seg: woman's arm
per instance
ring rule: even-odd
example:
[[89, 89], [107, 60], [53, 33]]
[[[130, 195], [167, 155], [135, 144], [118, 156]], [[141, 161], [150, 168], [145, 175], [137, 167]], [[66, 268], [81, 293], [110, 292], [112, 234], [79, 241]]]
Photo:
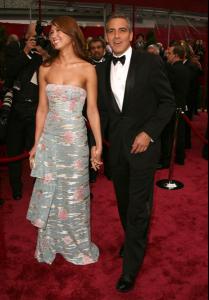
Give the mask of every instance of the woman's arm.
[[30, 153], [30, 159], [33, 159], [35, 155], [37, 146], [43, 131], [45, 122], [48, 112], [48, 100], [46, 92], [46, 84], [47, 86], [46, 78], [46, 74], [48, 71], [46, 67], [41, 66], [40, 68], [39, 75], [39, 103], [36, 115], [36, 126], [35, 139], [35, 143], [33, 148]]
[[96, 145], [97, 146], [92, 148], [92, 165], [94, 169], [98, 169], [99, 168], [101, 164], [102, 146], [102, 138], [101, 129], [100, 118], [97, 103], [97, 77], [95, 69], [93, 66], [88, 66], [87, 75], [88, 73], [87, 83], [86, 88], [87, 86], [87, 116], [95, 139]]

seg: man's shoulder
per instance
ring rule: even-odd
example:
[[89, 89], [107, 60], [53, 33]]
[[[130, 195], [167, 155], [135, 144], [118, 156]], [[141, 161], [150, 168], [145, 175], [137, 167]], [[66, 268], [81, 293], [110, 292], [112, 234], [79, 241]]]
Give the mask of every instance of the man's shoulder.
[[103, 72], [107, 69], [111, 62], [111, 57], [107, 57], [109, 58], [107, 59], [103, 62], [99, 63], [95, 65], [97, 73], [99, 74], [103, 74]]
[[176, 70], [180, 72], [182, 72], [188, 74], [189, 72], [189, 71], [188, 67], [184, 64], [182, 63], [184, 62], [180, 61], [176, 63], [173, 65], [174, 70]]
[[160, 66], [163, 62], [161, 57], [156, 55], [151, 54], [145, 51], [141, 51], [133, 49], [133, 57], [135, 61], [135, 63], [150, 65], [155, 65], [160, 64]]

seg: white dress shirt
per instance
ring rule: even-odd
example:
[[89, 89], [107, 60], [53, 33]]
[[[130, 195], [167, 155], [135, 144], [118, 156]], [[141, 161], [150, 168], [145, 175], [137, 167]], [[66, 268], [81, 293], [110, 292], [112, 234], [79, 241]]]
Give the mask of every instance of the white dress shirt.
[[111, 85], [114, 96], [121, 111], [122, 111], [123, 107], [125, 92], [126, 87], [126, 83], [130, 66], [130, 65], [132, 54], [133, 51], [131, 47], [122, 55], [116, 57], [119, 57], [126, 56], [126, 60], [124, 65], [120, 62], [118, 62], [115, 66], [113, 62], [111, 64], [111, 75], [110, 73], [111, 81]]

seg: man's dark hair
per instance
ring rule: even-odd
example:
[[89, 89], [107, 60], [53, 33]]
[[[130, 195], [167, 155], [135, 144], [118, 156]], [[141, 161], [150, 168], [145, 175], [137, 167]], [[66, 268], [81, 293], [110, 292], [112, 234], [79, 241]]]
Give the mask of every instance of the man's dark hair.
[[93, 38], [89, 43], [89, 48], [91, 48], [93, 43], [95, 43], [99, 42], [103, 45], [102, 46], [104, 50], [106, 48], [106, 44], [104, 40], [98, 37], [97, 38]]
[[182, 45], [178, 44], [175, 44], [171, 47], [173, 47], [173, 54], [176, 55], [182, 60], [185, 58], [185, 49]]
[[145, 39], [145, 35], [141, 33], [139, 33], [136, 38], [139, 39], [137, 38], [142, 37], [144, 39]]
[[106, 26], [105, 27], [107, 32], [109, 22], [115, 19], [123, 19], [127, 21], [128, 25], [130, 31], [132, 31], [132, 24], [130, 18], [125, 15], [126, 14], [118, 13], [114, 13], [108, 17], [106, 22]]

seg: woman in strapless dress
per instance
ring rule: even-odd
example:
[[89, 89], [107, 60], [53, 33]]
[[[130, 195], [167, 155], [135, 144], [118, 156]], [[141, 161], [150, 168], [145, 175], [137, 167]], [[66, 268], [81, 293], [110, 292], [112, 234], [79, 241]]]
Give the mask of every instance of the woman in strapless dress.
[[50, 40], [56, 51], [55, 56], [48, 61], [41, 67], [39, 75], [40, 87], [40, 96], [37, 117], [35, 144], [30, 154], [30, 158], [32, 170], [32, 175], [36, 180], [27, 216], [34, 226], [39, 227], [37, 246], [35, 255], [38, 261], [52, 264], [57, 254], [61, 254], [67, 261], [77, 265], [84, 265], [97, 262], [99, 257], [99, 251], [96, 245], [91, 242], [90, 217], [89, 161], [89, 148], [87, 142], [87, 132], [85, 122], [82, 113], [86, 98], [88, 117], [97, 146], [92, 148], [92, 166], [96, 171], [101, 165], [102, 142], [99, 115], [97, 107], [97, 81], [95, 69], [85, 59], [84, 51], [85, 47], [84, 37], [76, 21], [70, 17], [64, 16], [53, 19], [50, 34]]

